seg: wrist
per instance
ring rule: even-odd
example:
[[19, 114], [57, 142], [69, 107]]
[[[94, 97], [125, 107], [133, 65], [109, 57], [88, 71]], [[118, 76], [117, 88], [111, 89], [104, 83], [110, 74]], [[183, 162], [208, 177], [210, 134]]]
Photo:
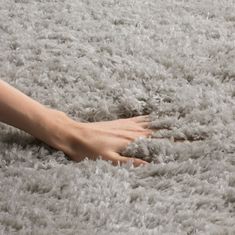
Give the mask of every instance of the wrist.
[[64, 143], [67, 138], [68, 133], [67, 132], [68, 127], [70, 124], [70, 119], [64, 112], [48, 108], [46, 112], [48, 113], [42, 118], [42, 126], [41, 133], [39, 139], [51, 146], [59, 150], [62, 150], [63, 146]]
[[83, 129], [82, 123], [76, 121], [71, 118], [65, 113], [64, 112], [52, 109], [48, 109], [48, 114], [45, 121], [46, 132], [45, 137], [43, 141], [58, 150], [60, 150], [68, 154], [71, 150], [71, 145], [74, 134], [75, 133], [80, 133], [76, 135], [82, 138], [82, 134], [81, 134], [84, 128]]

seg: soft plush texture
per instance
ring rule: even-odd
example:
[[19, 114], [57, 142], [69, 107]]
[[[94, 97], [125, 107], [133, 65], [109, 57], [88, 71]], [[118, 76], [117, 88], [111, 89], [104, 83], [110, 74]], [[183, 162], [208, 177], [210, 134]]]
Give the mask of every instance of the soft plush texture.
[[[151, 138], [138, 139], [123, 150], [123, 155], [141, 158], [152, 163], [148, 166], [135, 168], [130, 164], [115, 167], [109, 162], [100, 160], [94, 161], [87, 159], [79, 163], [71, 162], [65, 154], [50, 147], [22, 131], [4, 124], [0, 124], [0, 234], [38, 234], [43, 235], [66, 234], [110, 234], [154, 234], [168, 235], [178, 234], [231, 235], [235, 234], [235, 0], [44, 0], [0, 0], [0, 78], [47, 106], [66, 112], [73, 119], [85, 122], [91, 122], [151, 114], [152, 126], [162, 128]], [[174, 142], [174, 139], [186, 140]]]

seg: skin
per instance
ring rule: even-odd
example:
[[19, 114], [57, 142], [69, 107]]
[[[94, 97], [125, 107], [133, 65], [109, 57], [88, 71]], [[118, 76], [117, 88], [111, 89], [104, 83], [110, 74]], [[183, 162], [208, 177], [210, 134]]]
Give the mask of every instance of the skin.
[[128, 144], [139, 137], [150, 137], [153, 133], [153, 129], [149, 128], [150, 119], [148, 115], [134, 117], [130, 118], [107, 121], [88, 123], [84, 123], [76, 121], [71, 118], [63, 112], [49, 108], [34, 100], [4, 81], [0, 80], [0, 122], [16, 127], [24, 131], [54, 148], [62, 151], [73, 160], [78, 162], [82, 160], [86, 157], [93, 160], [97, 159], [99, 156], [104, 160], [110, 160], [113, 165], [123, 164], [131, 160], [135, 167], [149, 163], [137, 158], [130, 158], [121, 155], [120, 152], [127, 147]]

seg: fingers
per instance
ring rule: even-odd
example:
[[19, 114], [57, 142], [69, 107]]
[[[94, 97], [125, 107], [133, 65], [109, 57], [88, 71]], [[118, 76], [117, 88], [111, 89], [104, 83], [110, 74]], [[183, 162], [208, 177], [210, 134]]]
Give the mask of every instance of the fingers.
[[155, 131], [164, 129], [171, 130], [171, 128], [167, 127], [154, 127], [150, 126], [151, 120], [150, 115], [141, 115], [143, 116], [138, 116], [130, 118], [128, 118], [134, 121], [143, 128], [146, 129], [156, 130]]
[[118, 153], [114, 152], [110, 152], [105, 158], [105, 160], [110, 160], [112, 161], [112, 165], [117, 166], [119, 164], [121, 165], [128, 162], [128, 161], [132, 161], [132, 162], [134, 166], [135, 167], [142, 166], [140, 165], [145, 165], [149, 164], [149, 163], [143, 160], [136, 158], [131, 158], [122, 156]]
[[139, 123], [140, 126], [146, 129], [150, 128], [150, 122], [143, 122]]
[[143, 129], [148, 129], [153, 131], [166, 130], [172, 130], [170, 128], [164, 127], [154, 127], [149, 124], [151, 123], [141, 123], [141, 125], [140, 123], [141, 127], [145, 128]]
[[149, 115], [142, 115], [144, 116], [140, 116], [129, 118], [132, 120], [137, 123], [143, 128], [149, 128], [150, 124], [150, 120], [151, 122]]
[[148, 115], [143, 115], [139, 116], [128, 118], [131, 119], [136, 122], [150, 122], [150, 116]]
[[144, 130], [135, 131], [129, 132], [131, 131], [122, 131], [122, 135], [121, 133], [120, 137], [129, 141], [133, 141], [138, 138], [141, 137], [149, 137], [153, 135], [155, 133], [151, 130], [143, 129]]
[[155, 131], [165, 129], [167, 130], [171, 130], [171, 128], [167, 127], [163, 126], [165, 127], [154, 127], [150, 125], [151, 121], [142, 121], [137, 123], [139, 124], [139, 125], [145, 129], [157, 130]]

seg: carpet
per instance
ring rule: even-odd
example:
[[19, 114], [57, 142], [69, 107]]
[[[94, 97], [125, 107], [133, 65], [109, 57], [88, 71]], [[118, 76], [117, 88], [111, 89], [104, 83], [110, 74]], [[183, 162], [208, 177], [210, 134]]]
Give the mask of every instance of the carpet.
[[[235, 231], [235, 0], [206, 0], [202, 1], [184, 0], [42, 0], [0, 0], [0, 78], [45, 105], [65, 112], [77, 121], [90, 122], [132, 117], [138, 115], [151, 114], [151, 126], [159, 128], [152, 137], [135, 140], [122, 151], [125, 156], [136, 157], [149, 161], [151, 165], [134, 168], [130, 163], [115, 167], [109, 162], [98, 159], [94, 161], [87, 159], [78, 163], [70, 161], [65, 154], [50, 147], [26, 133], [3, 123], [0, 124], [0, 234], [20, 235], [27, 234], [53, 235], [58, 234], [101, 234], [152, 234], [171, 235], [175, 234], [234, 235]], [[174, 138], [183, 140], [175, 142]]]

